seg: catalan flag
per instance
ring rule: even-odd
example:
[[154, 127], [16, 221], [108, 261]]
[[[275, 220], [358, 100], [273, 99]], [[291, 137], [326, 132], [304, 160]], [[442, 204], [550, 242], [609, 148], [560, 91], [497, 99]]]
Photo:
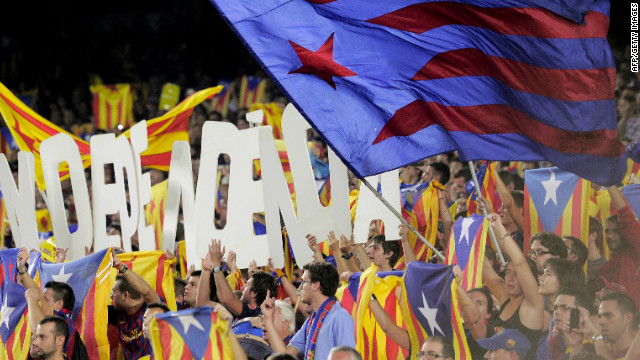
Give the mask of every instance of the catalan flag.
[[628, 184], [628, 179], [629, 175], [634, 174], [640, 176], [640, 163], [638, 163], [634, 161], [630, 158], [628, 158], [627, 161], [627, 170], [623, 179], [623, 184], [626, 185]]
[[530, 245], [529, 241], [532, 236], [541, 231], [553, 232], [560, 236], [570, 235], [580, 239], [587, 244], [588, 240], [589, 210], [589, 196], [590, 182], [567, 171], [554, 167], [530, 170], [525, 171], [525, 193], [524, 216], [525, 220], [524, 231], [525, 242], [524, 248], [529, 249]]
[[273, 130], [273, 134], [275, 139], [283, 139], [283, 135], [281, 123], [282, 116], [283, 110], [278, 104], [274, 103], [253, 103], [249, 109], [249, 113], [250, 112], [258, 110], [263, 110], [263, 121], [262, 125], [267, 125], [271, 126]]
[[[457, 283], [454, 279], [453, 266], [448, 266], [422, 262], [412, 262], [407, 267], [404, 277], [401, 302], [402, 313], [406, 323], [412, 349], [418, 349], [429, 336], [436, 335], [444, 336], [453, 343], [456, 354], [456, 359], [466, 359], [470, 356], [456, 296], [452, 295], [456, 293]], [[411, 352], [411, 359], [415, 359], [416, 350]]]
[[627, 201], [631, 207], [636, 217], [636, 218], [640, 217], [640, 184], [634, 184], [630, 185], [622, 187], [622, 192]]
[[484, 216], [473, 214], [470, 217], [460, 218], [454, 223], [445, 260], [445, 265], [457, 265], [462, 269], [463, 273], [461, 286], [466, 290], [482, 287], [482, 267], [484, 259], [485, 246], [488, 228], [488, 221]]
[[165, 180], [151, 187], [151, 201], [145, 208], [145, 216], [148, 224], [152, 225], [154, 227], [156, 244], [156, 249], [161, 249], [162, 237], [162, 232], [164, 216], [166, 196], [167, 192], [168, 180]]
[[[172, 311], [176, 309], [174, 285], [174, 277], [173, 270], [171, 266], [176, 262], [176, 258], [168, 259], [163, 250], [157, 250], [153, 251], [142, 251], [125, 253], [117, 255], [123, 263], [124, 263], [132, 270], [142, 277], [156, 292]], [[110, 285], [114, 285], [116, 273], [114, 269], [111, 273]]]
[[90, 85], [90, 90], [93, 96], [92, 108], [94, 121], [94, 127], [97, 129], [112, 130], [121, 125], [125, 128], [128, 128], [134, 124], [133, 113], [133, 98], [130, 84], [125, 84], [103, 85]]
[[226, 117], [228, 112], [230, 98], [232, 93], [230, 87], [231, 83], [227, 80], [221, 80], [218, 84], [218, 86], [223, 86], [223, 87], [219, 94], [215, 98], [211, 99], [209, 106], [209, 111], [216, 111], [222, 114], [223, 117]]
[[[418, 196], [412, 206], [405, 205], [402, 214], [405, 219], [432, 244], [435, 244], [437, 233], [439, 214], [438, 189], [443, 186], [433, 180]], [[426, 261], [432, 254], [432, 250], [411, 232], [409, 232], [408, 239], [410, 246], [412, 247], [418, 261]], [[406, 265], [404, 261], [404, 256], [402, 256], [394, 268], [399, 269], [405, 269]]]
[[[29, 108], [23, 103], [0, 82], [0, 112], [10, 130], [12, 135], [21, 151], [28, 151], [34, 153], [35, 166], [36, 183], [40, 190], [45, 190], [45, 186], [39, 150], [41, 142], [59, 133], [63, 133], [73, 138], [79, 149], [83, 163], [84, 169], [90, 165], [90, 147], [88, 143], [82, 140], [50, 122]], [[60, 177], [62, 181], [69, 177], [69, 172], [66, 164], [61, 164]]]
[[222, 319], [211, 307], [200, 307], [194, 309], [190, 309], [156, 315], [149, 325], [150, 340], [153, 350], [154, 358], [158, 360], [179, 359], [233, 359], [232, 347], [229, 336], [227, 321]]
[[341, 302], [341, 306], [351, 314], [354, 319], [356, 316], [356, 304], [360, 283], [360, 279], [362, 272], [358, 272], [351, 275], [348, 282], [343, 282], [336, 292], [337, 299]]
[[249, 108], [255, 103], [263, 103], [265, 99], [265, 93], [267, 80], [262, 78], [251, 76], [245, 76], [247, 75], [241, 77], [240, 84], [239, 94], [238, 109]]
[[[489, 214], [497, 211], [501, 204], [500, 198], [497, 194], [496, 189], [495, 170], [496, 162], [485, 162], [480, 165], [480, 168], [476, 175], [480, 188], [480, 193], [483, 198], [486, 199], [489, 204], [490, 208], [486, 209]], [[466, 186], [467, 194], [471, 194], [470, 195], [467, 201], [467, 210], [469, 214], [474, 213], [482, 214], [477, 205], [477, 199], [476, 201], [477, 194], [473, 179]]]
[[52, 230], [52, 226], [50, 214], [49, 210], [46, 208], [42, 208], [44, 209], [39, 209], [35, 210], [36, 212], [36, 222], [38, 230], [38, 232], [45, 233], [51, 232]]
[[363, 272], [360, 278], [355, 314], [356, 350], [366, 359], [406, 359], [410, 352], [401, 348], [386, 335], [369, 309], [370, 295], [375, 294], [379, 302], [397, 326], [402, 327], [404, 323], [402, 314], [399, 304], [399, 300], [396, 296], [396, 288], [402, 286], [403, 271], [377, 272], [378, 268], [374, 265]]
[[[165, 171], [169, 171], [172, 147], [175, 141], [189, 141], [188, 133], [189, 119], [194, 107], [195, 107], [203, 101], [216, 95], [222, 90], [222, 86], [218, 86], [201, 90], [189, 96], [168, 112], [154, 119], [147, 121], [147, 129], [148, 149], [141, 154], [141, 166]], [[121, 136], [130, 137], [130, 130], [126, 130]]]
[[[0, 250], [0, 337], [2, 340], [0, 343], [0, 359], [19, 360], [27, 359], [29, 349], [31, 341], [31, 330], [28, 323], [27, 312], [28, 314], [27, 303], [24, 296], [26, 289], [21, 285], [17, 283], [16, 275], [18, 248], [11, 248], [4, 250]], [[28, 270], [31, 276], [38, 282], [39, 280], [37, 270], [40, 257], [36, 252], [32, 252], [29, 262], [30, 265]]]
[[318, 194], [320, 202], [323, 206], [327, 206], [330, 205], [331, 201], [331, 188], [330, 177], [328, 177], [324, 179], [324, 181], [318, 190]]
[[3, 153], [9, 159], [12, 153], [19, 149], [8, 127], [0, 128], [0, 153]]
[[104, 249], [82, 258], [61, 264], [40, 262], [39, 269], [42, 284], [52, 281], [68, 283], [74, 290], [75, 301], [72, 318], [75, 329], [81, 336], [86, 347], [90, 358], [108, 360], [110, 348], [107, 333], [108, 314], [105, 310], [110, 303], [110, 294], [111, 288], [109, 280], [112, 261], [112, 254], [111, 249]]
[[185, 279], [187, 274], [188, 269], [188, 265], [186, 253], [186, 247], [185, 240], [181, 240], [177, 242], [178, 252], [178, 262], [180, 270], [180, 278]]
[[284, 267], [284, 271], [289, 281], [293, 281], [294, 268], [295, 256], [293, 252], [288, 234], [285, 229], [282, 229], [282, 233], [285, 265]]

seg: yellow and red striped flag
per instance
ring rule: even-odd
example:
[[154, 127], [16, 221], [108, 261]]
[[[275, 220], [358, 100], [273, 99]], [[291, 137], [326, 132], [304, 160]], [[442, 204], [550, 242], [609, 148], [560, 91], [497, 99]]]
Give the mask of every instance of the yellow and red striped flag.
[[[73, 135], [45, 119], [28, 107], [22, 102], [0, 82], [0, 112], [10, 130], [13, 137], [20, 150], [32, 152], [34, 156], [36, 183], [39, 189], [46, 190], [43, 175], [39, 149], [41, 142], [59, 133], [70, 135], [78, 146], [83, 163], [84, 169], [90, 165], [90, 147], [88, 143]], [[68, 167], [65, 163], [61, 164], [60, 177], [62, 181], [69, 177], [69, 172]]]
[[524, 235], [525, 239], [524, 250], [530, 249], [530, 238], [537, 233], [543, 231], [552, 232], [560, 236], [570, 235], [580, 239], [586, 244], [588, 243], [589, 211], [589, 191], [592, 183], [569, 172], [554, 167], [530, 170], [525, 171]]
[[177, 242], [178, 254], [178, 262], [180, 269], [180, 273], [179, 275], [181, 279], [185, 279], [188, 271], [188, 265], [186, 253], [186, 245], [185, 240], [181, 240]]
[[223, 88], [220, 92], [215, 98], [210, 101], [209, 111], [216, 111], [222, 114], [223, 118], [227, 116], [231, 95], [232, 93], [230, 89], [230, 82], [219, 82], [218, 86], [223, 86]]
[[[147, 121], [147, 129], [148, 149], [141, 154], [141, 165], [144, 167], [152, 168], [168, 172], [170, 164], [172, 147], [174, 141], [189, 141], [188, 130], [190, 116], [194, 108], [203, 101], [216, 95], [222, 90], [222, 86], [218, 86], [199, 91], [189, 96], [168, 112], [154, 119]], [[130, 137], [130, 130], [126, 130], [121, 136]]]
[[[435, 244], [437, 232], [439, 213], [438, 190], [445, 188], [436, 181], [432, 181], [422, 192], [412, 204], [406, 203], [402, 211], [403, 217], [421, 234], [432, 244]], [[408, 240], [415, 254], [418, 261], [425, 261], [432, 255], [433, 251], [416, 236], [413, 232], [409, 232], [408, 236]], [[404, 254], [399, 259], [395, 267], [397, 269], [405, 269], [406, 267]]]
[[262, 78], [250, 76], [242, 76], [240, 83], [238, 109], [249, 108], [255, 103], [263, 103], [265, 99], [265, 93], [267, 80]]
[[283, 110], [280, 106], [275, 103], [253, 103], [249, 109], [249, 113], [250, 112], [258, 110], [263, 110], [263, 120], [262, 125], [270, 125], [273, 130], [273, 135], [275, 139], [283, 139], [283, 136], [281, 122]]
[[112, 130], [121, 125], [125, 128], [131, 127], [134, 123], [133, 116], [133, 99], [130, 84], [103, 85], [90, 85], [90, 90], [93, 95], [93, 99], [92, 106], [94, 122], [94, 129]]
[[167, 179], [151, 187], [151, 201], [145, 208], [145, 214], [147, 223], [153, 226], [155, 233], [156, 249], [160, 249], [162, 241], [162, 232], [164, 216], [165, 204], [168, 183]]
[[[176, 309], [174, 279], [174, 275], [172, 265], [176, 262], [176, 258], [167, 258], [164, 251], [160, 250], [142, 251], [123, 253], [117, 255], [123, 263], [127, 265], [132, 270], [143, 278], [166, 303], [170, 310], [175, 311]], [[111, 286], [115, 283], [115, 278], [118, 271], [112, 269], [110, 282]]]
[[211, 307], [201, 307], [192, 309], [182, 310], [177, 312], [160, 314], [154, 317], [149, 326], [150, 340], [153, 351], [154, 359], [160, 360], [177, 359], [233, 359], [233, 351], [229, 336], [234, 336], [229, 330], [228, 324]]
[[396, 360], [406, 359], [410, 352], [403, 349], [386, 335], [369, 309], [371, 295], [375, 294], [379, 302], [397, 326], [405, 328], [403, 317], [397, 296], [400, 292], [404, 271], [394, 271], [381, 273], [377, 272], [378, 268], [373, 264], [361, 274], [354, 316], [356, 339], [356, 350], [362, 355], [363, 359], [392, 359]]

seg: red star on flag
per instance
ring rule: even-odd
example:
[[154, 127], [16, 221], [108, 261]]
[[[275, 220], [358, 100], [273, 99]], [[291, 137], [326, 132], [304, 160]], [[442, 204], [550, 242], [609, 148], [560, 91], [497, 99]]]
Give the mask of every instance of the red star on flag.
[[337, 63], [333, 59], [333, 42], [334, 34], [332, 34], [319, 49], [314, 52], [299, 45], [290, 40], [289, 41], [296, 52], [300, 60], [303, 65], [297, 69], [289, 72], [289, 74], [293, 73], [297, 73], [314, 75], [325, 81], [335, 90], [336, 88], [333, 76], [341, 77], [354, 76], [358, 74]]

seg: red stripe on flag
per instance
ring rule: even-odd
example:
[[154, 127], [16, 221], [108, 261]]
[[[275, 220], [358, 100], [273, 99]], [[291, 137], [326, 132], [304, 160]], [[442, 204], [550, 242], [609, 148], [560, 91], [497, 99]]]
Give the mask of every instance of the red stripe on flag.
[[165, 294], [164, 295], [163, 283], [165, 272], [165, 264], [166, 256], [163, 254], [159, 257], [158, 262], [156, 280], [156, 293], [161, 296], [165, 303], [167, 298]]
[[[414, 81], [428, 80], [468, 76], [488, 76], [496, 79], [515, 90], [537, 94], [565, 101], [582, 101], [606, 100], [614, 98], [615, 78], [615, 68], [587, 69], [553, 69], [530, 65], [523, 62], [501, 57], [488, 55], [477, 49], [467, 48], [439, 53], [435, 56], [416, 73], [412, 79]], [[542, 79], [555, 79], [554, 83], [558, 86], [549, 86], [548, 82]], [[609, 80], [609, 86], [601, 86], [605, 79]]]
[[414, 4], [370, 20], [367, 22], [420, 34], [433, 29], [449, 25], [464, 25], [489, 29], [501, 34], [512, 35], [520, 35], [543, 38], [605, 38], [609, 27], [609, 18], [604, 14], [594, 11], [587, 12], [584, 19], [584, 25], [571, 21], [542, 8], [536, 7], [527, 8], [517, 7], [488, 8], [448, 1]]
[[85, 319], [78, 318], [76, 322], [77, 328], [81, 323], [83, 336], [85, 346], [90, 355], [90, 358], [99, 358], [100, 355], [97, 340], [95, 336], [95, 317], [96, 313], [95, 304], [95, 294], [97, 282], [97, 277], [92, 284], [88, 292], [83, 305], [85, 308], [85, 312], [86, 316]]
[[[395, 136], [408, 136], [432, 125], [439, 125], [448, 132], [468, 132], [480, 135], [493, 134], [509, 134], [514, 133], [521, 134], [532, 140], [552, 149], [565, 153], [574, 154], [580, 153], [606, 157], [616, 157], [622, 155], [626, 149], [621, 143], [617, 142], [617, 146], [610, 146], [613, 140], [618, 140], [618, 129], [605, 129], [589, 131], [570, 131], [550, 126], [530, 117], [507, 105], [493, 104], [461, 107], [444, 105], [420, 100], [416, 100], [397, 111], [385, 125], [374, 141], [374, 145], [388, 138]], [[477, 119], [484, 119], [479, 123]], [[595, 138], [601, 141], [594, 142]]]

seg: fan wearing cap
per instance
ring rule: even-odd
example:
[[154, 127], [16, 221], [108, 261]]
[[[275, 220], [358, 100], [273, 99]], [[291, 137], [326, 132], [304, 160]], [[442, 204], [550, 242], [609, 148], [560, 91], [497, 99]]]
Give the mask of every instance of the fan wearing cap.
[[527, 337], [517, 330], [506, 328], [489, 338], [477, 339], [478, 344], [487, 351], [484, 358], [488, 360], [504, 360], [502, 359], [514, 360], [525, 359], [527, 353], [530, 349], [531, 345]]

